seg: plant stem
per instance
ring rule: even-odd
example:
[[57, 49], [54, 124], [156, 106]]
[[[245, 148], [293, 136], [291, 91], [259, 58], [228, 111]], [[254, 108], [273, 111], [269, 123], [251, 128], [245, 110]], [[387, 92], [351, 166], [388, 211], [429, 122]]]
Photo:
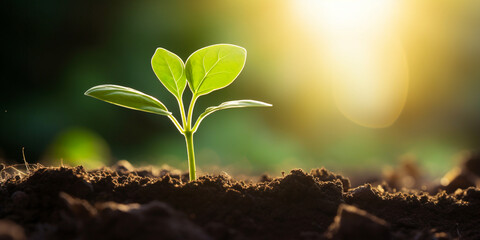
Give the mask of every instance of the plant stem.
[[186, 124], [185, 125], [183, 135], [185, 136], [187, 151], [188, 158], [189, 174], [189, 180], [192, 181], [196, 180], [196, 174], [195, 157], [194, 150], [193, 137], [194, 131], [192, 131], [192, 120], [193, 110], [196, 100], [198, 97], [195, 95], [193, 95], [189, 106]]
[[195, 158], [193, 140], [193, 132], [189, 131], [186, 131], [184, 134], [186, 142], [187, 152], [188, 156], [189, 174], [189, 180], [192, 181], [196, 180], [196, 175]]

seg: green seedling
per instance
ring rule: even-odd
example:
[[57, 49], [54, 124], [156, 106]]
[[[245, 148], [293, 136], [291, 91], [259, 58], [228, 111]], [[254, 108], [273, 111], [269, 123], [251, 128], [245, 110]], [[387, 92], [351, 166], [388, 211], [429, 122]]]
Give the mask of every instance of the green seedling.
[[[177, 99], [180, 111], [182, 124], [176, 119], [163, 103], [156, 98], [131, 88], [115, 85], [102, 85], [96, 86], [86, 91], [85, 95], [93, 97], [106, 102], [127, 108], [167, 116], [185, 138], [187, 150], [189, 170], [189, 179], [192, 181], [196, 179], [196, 173], [193, 137], [203, 119], [212, 113], [223, 109], [251, 107], [271, 107], [271, 104], [253, 100], [238, 100], [225, 102], [217, 106], [208, 107], [193, 124], [192, 119], [195, 103], [199, 97], [225, 87], [233, 82], [243, 69], [246, 59], [246, 50], [238, 46], [227, 44], [217, 44], [200, 49], [189, 56], [185, 64], [180, 57], [163, 48], [157, 48], [151, 60], [153, 70], [160, 81]], [[187, 82], [192, 94], [190, 103], [186, 114], [182, 98]]]

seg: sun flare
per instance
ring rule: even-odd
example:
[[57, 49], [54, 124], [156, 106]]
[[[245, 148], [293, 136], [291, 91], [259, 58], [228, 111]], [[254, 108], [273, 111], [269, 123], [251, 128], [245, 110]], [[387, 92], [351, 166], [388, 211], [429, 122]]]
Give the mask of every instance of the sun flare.
[[347, 118], [363, 126], [374, 127], [387, 127], [394, 123], [399, 116], [405, 104], [408, 88], [408, 67], [404, 50], [396, 32], [396, 18], [397, 2], [392, 0], [367, 0], [363, 1], [347, 0], [302, 0], [295, 2], [297, 11], [305, 21], [305, 25], [310, 28], [324, 45], [322, 54], [328, 59], [329, 80], [332, 82], [334, 98], [339, 109]]

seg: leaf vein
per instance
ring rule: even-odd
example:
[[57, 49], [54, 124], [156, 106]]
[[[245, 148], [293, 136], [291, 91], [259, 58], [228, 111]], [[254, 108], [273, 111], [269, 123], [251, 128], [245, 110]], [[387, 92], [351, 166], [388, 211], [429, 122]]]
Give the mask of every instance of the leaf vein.
[[[219, 59], [217, 54], [217, 60], [212, 66], [204, 75], [197, 88], [196, 91], [198, 91], [202, 85], [207, 76], [212, 69], [223, 59], [230, 55], [231, 54], [228, 54], [224, 56], [220, 58]], [[205, 56], [204, 57], [205, 59]], [[205, 68], [204, 69], [205, 71]]]
[[179, 90], [178, 86], [178, 82], [177, 84], [178, 80], [174, 77], [176, 76], [174, 75], [169, 63], [168, 60], [165, 59], [166, 63], [167, 66], [173, 78], [176, 88], [177, 93], [177, 95]]

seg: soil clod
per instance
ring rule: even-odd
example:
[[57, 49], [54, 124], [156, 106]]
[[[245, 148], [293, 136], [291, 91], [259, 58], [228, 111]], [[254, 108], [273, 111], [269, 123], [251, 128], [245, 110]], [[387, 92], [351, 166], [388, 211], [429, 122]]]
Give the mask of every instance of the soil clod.
[[24, 232], [23, 228], [15, 223], [11, 221], [5, 220], [0, 220], [0, 239], [3, 240], [23, 240], [27, 239]]
[[387, 240], [391, 238], [389, 225], [386, 221], [353, 206], [345, 204], [341, 204], [339, 208], [338, 213], [333, 222], [330, 226], [326, 235], [330, 239], [350, 239], [367, 240], [372, 239], [383, 240]]

